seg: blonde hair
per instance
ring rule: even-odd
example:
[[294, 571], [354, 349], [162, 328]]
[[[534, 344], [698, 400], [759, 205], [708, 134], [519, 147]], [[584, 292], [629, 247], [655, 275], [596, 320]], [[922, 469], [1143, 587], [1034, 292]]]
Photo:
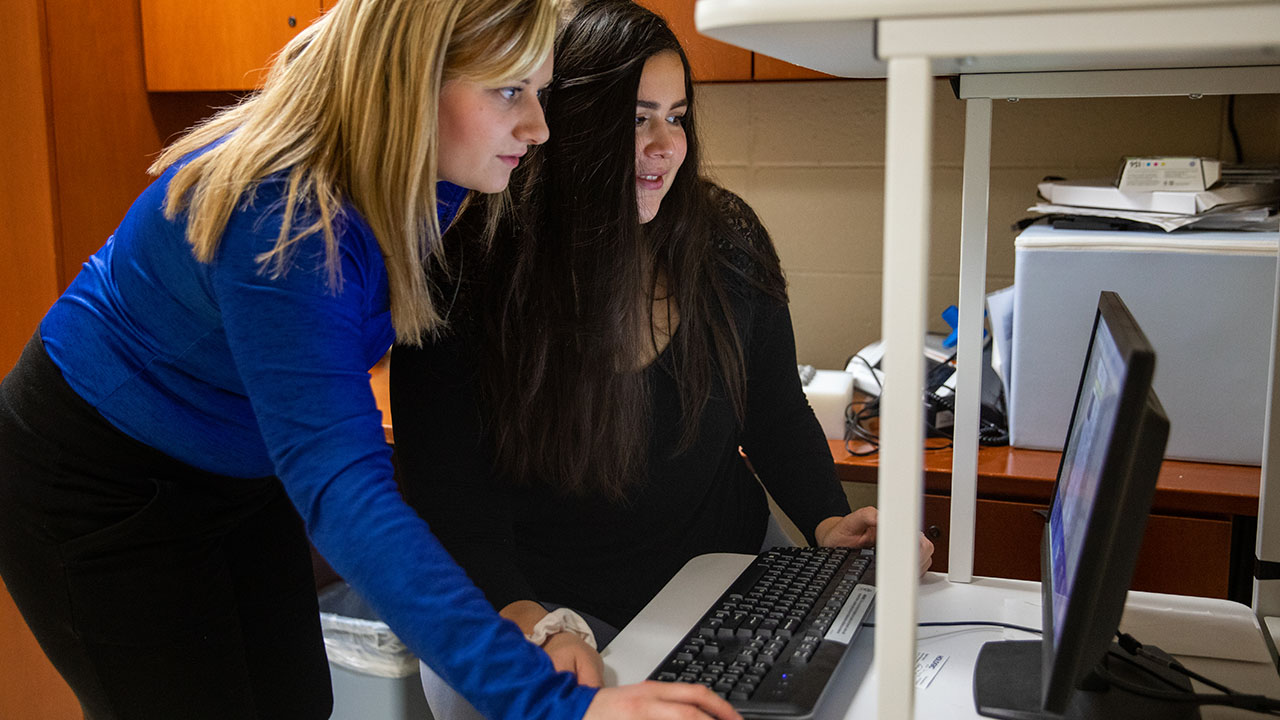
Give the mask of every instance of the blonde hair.
[[177, 171], [168, 188], [164, 214], [171, 220], [187, 210], [186, 236], [198, 261], [211, 262], [232, 212], [244, 201], [251, 201], [256, 184], [273, 173], [288, 173], [281, 231], [272, 250], [257, 257], [265, 272], [276, 278], [289, 270], [293, 249], [299, 241], [316, 233], [323, 235], [329, 286], [336, 293], [342, 282], [334, 219], [345, 203], [355, 208], [370, 226], [380, 246], [389, 278], [391, 317], [398, 341], [418, 344], [443, 323], [426, 270], [429, 262], [443, 263], [437, 214], [438, 102], [443, 83], [460, 78], [491, 84], [529, 76], [551, 53], [557, 11], [556, 0], [341, 0], [334, 8], [301, 32], [277, 55], [263, 88], [191, 129], [162, 153], [148, 171], [157, 175], [188, 154], [223, 139]]

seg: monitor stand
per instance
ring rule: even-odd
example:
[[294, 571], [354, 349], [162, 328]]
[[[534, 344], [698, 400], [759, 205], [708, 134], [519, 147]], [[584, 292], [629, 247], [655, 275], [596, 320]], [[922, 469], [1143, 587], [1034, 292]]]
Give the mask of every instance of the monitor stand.
[[[979, 715], [1007, 720], [1107, 720], [1123, 718], [1162, 720], [1193, 720], [1201, 717], [1197, 706], [1148, 698], [1117, 688], [1109, 688], [1105, 681], [1095, 675], [1089, 676], [1097, 686], [1073, 691], [1068, 708], [1061, 715], [1044, 711], [1041, 704], [1042, 642], [1038, 640], [987, 642], [981, 649], [975, 665], [974, 678], [974, 700]], [[1150, 672], [1141, 670], [1126, 662], [1104, 658], [1108, 671], [1115, 676], [1157, 692], [1193, 692], [1190, 682], [1186, 677], [1142, 658], [1125, 655]], [[1146, 644], [1145, 649], [1163, 657], [1169, 657], [1157, 648]], [[1113, 643], [1112, 649], [1122, 653], [1118, 646]]]

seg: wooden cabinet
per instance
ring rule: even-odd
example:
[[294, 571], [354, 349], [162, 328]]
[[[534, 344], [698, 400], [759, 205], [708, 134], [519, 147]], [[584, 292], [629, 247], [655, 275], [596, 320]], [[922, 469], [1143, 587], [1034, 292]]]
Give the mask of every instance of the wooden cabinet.
[[[44, 2], [33, 0], [0, 3], [0, 26], [6, 33], [0, 47], [0, 67], [5, 68], [5, 82], [0, 84], [0, 132], [6, 139], [6, 171], [0, 174], [0, 215], [6, 228], [0, 240], [0, 288], [4, 288], [4, 300], [0, 308], [0, 377], [8, 373], [43, 314], [61, 290], [58, 267], [60, 249], [57, 245], [58, 210], [52, 122], [52, 109]], [[81, 716], [78, 701], [44, 654], [0, 581], [0, 699], [0, 718], [21, 718], [25, 720], [59, 720]]]
[[[271, 58], [297, 33], [337, 0], [218, 0], [214, 2], [193, 2], [189, 0], [140, 0], [147, 91], [249, 91], [261, 85]], [[638, 0], [641, 4], [665, 17], [687, 52], [695, 82], [820, 79], [833, 77], [705, 37], [697, 32], [694, 21], [695, 0]]]
[[792, 80], [834, 79], [840, 78], [814, 70], [796, 65], [761, 54], [755, 52], [753, 62], [753, 79], [763, 81]]
[[[0, 287], [6, 292], [0, 314], [0, 375], [6, 375], [46, 311], [89, 256], [103, 244], [138, 193], [150, 180], [145, 171], [167, 138], [235, 98], [225, 95], [188, 94], [149, 96], [144, 88], [138, 0], [95, 0], [91, 2], [47, 2], [43, 0], [16, 0], [0, 4], [0, 27], [6, 32], [0, 55], [7, 81], [0, 83], [0, 131], [7, 140], [6, 171], [0, 178], [0, 215], [7, 230], [0, 240]], [[0, 586], [0, 718], [31, 720], [64, 720], [82, 716], [77, 699], [43, 654], [4, 587]]]
[[7, 36], [0, 51], [0, 66], [5, 67], [6, 81], [0, 85], [0, 105], [6, 109], [0, 116], [0, 132], [6, 139], [6, 171], [0, 174], [0, 216], [6, 229], [0, 243], [0, 287], [4, 288], [4, 300], [0, 310], [0, 378], [14, 365], [41, 317], [60, 291], [55, 233], [57, 216], [54, 158], [50, 128], [52, 106], [46, 76], [47, 65], [41, 3], [17, 2], [0, 5], [0, 24]]
[[147, 91], [208, 91], [249, 90], [261, 85], [270, 60], [295, 34], [320, 15], [323, 9], [322, 0], [218, 0], [214, 2], [194, 2], [190, 0], [141, 0], [141, 10]]
[[664, 17], [684, 48], [689, 60], [694, 82], [735, 81], [748, 81], [752, 79], [752, 52], [707, 37], [697, 33], [694, 21], [694, 10], [695, 0], [636, 0], [639, 4]]
[[[1154, 514], [1149, 517], [1132, 584], [1134, 590], [1223, 598], [1227, 598], [1229, 589], [1232, 527], [1228, 519], [1191, 518]], [[974, 575], [1003, 577], [1040, 581], [1040, 543], [1045, 521], [1040, 513], [1048, 510], [1048, 505], [980, 499], [977, 503], [974, 566]], [[924, 497], [925, 531], [935, 545], [933, 570], [944, 572], [948, 569], [948, 542], [950, 530], [950, 497], [930, 494]]]
[[[1230, 599], [1248, 603], [1260, 482], [1259, 467], [1165, 460], [1162, 464], [1132, 585], [1139, 590]], [[1040, 579], [1039, 547], [1045, 519], [1036, 511], [1048, 511], [1061, 453], [1006, 447], [984, 447], [979, 449], [974, 560], [974, 575], [1034, 580]], [[948, 448], [924, 452], [924, 530], [935, 545], [934, 570], [944, 571], [948, 568], [952, 453]], [[876, 456], [851, 457], [841, 441], [830, 440], [830, 448], [842, 482], [877, 483]]]
[[716, 82], [762, 80], [788, 80], [832, 78], [827, 75], [711, 39], [698, 33], [694, 21], [695, 0], [637, 0], [638, 3], [663, 16], [679, 39], [687, 54], [695, 82]]

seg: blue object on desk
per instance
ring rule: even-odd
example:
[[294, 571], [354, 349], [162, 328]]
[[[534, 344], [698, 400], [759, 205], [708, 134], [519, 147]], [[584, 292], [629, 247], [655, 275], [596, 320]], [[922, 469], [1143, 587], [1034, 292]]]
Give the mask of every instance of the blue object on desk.
[[[951, 305], [942, 311], [941, 316], [951, 329], [950, 334], [943, 340], [943, 347], [950, 348], [957, 346], [958, 310], [955, 305]], [[987, 336], [987, 331], [984, 326], [983, 333], [983, 341]], [[987, 313], [984, 309], [984, 322], [987, 317]]]

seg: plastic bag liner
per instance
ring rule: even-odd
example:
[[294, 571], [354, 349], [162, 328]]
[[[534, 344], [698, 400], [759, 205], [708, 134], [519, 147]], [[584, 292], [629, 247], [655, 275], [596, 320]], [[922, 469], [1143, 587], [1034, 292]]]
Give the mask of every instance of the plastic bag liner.
[[329, 662], [345, 669], [377, 677], [404, 678], [418, 673], [418, 660], [376, 614], [363, 598], [348, 585], [340, 582], [323, 589], [319, 594], [320, 617], [325, 647]]

